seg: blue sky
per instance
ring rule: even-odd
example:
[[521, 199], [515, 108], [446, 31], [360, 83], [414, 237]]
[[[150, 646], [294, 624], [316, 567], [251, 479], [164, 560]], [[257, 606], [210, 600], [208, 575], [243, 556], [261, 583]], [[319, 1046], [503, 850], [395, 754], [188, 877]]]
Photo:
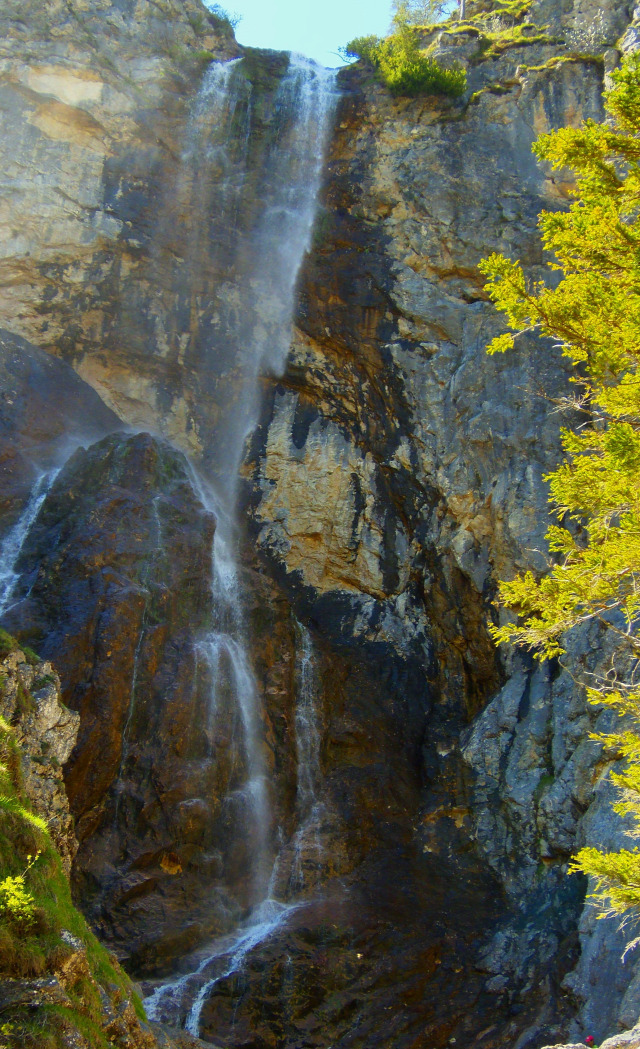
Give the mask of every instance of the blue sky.
[[373, 33], [382, 35], [387, 32], [391, 17], [391, 0], [227, 0], [220, 3], [229, 13], [242, 16], [236, 30], [236, 38], [245, 45], [297, 51], [327, 66], [341, 65], [342, 61], [336, 53], [338, 48], [357, 36]]

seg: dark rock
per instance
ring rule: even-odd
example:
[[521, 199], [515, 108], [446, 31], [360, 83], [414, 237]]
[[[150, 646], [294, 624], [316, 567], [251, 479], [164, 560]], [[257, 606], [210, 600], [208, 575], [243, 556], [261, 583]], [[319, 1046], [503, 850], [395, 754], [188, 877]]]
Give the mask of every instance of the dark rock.
[[35, 478], [40, 472], [58, 467], [77, 445], [94, 441], [108, 432], [122, 428], [122, 423], [115, 414], [106, 407], [94, 390], [80, 379], [70, 367], [23, 339], [4, 330], [0, 330], [0, 535], [10, 528], [26, 505]]

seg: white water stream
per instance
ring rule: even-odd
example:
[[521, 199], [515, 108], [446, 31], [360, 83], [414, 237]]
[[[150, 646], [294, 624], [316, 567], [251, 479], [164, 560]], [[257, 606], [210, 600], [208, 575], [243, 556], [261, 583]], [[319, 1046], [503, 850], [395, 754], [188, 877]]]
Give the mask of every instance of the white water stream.
[[318, 868], [322, 861], [322, 845], [319, 826], [325, 814], [325, 807], [320, 798], [321, 773], [320, 762], [320, 749], [321, 737], [318, 712], [319, 690], [315, 670], [314, 653], [310, 632], [299, 623], [297, 629], [297, 649], [298, 653], [296, 691], [297, 697], [295, 721], [297, 761], [297, 788], [296, 803], [298, 826], [293, 842], [293, 856], [289, 878], [289, 889], [292, 893], [301, 892], [305, 887], [306, 876], [305, 869], [310, 862]]
[[0, 546], [0, 616], [10, 607], [16, 584], [20, 577], [17, 567], [23, 546], [46, 498], [59, 472], [59, 467], [41, 473], [37, 479], [22, 513]]
[[[220, 208], [227, 223], [228, 241], [234, 252], [234, 285], [227, 297], [235, 304], [225, 333], [226, 351], [216, 347], [212, 352], [229, 353], [235, 375], [233, 403], [220, 406], [215, 459], [206, 483], [194, 475], [194, 484], [204, 505], [216, 515], [217, 523], [212, 555], [213, 628], [199, 643], [198, 653], [206, 663], [211, 684], [208, 731], [213, 741], [222, 705], [232, 696], [240, 735], [235, 762], [242, 770], [242, 787], [246, 803], [244, 822], [252, 863], [253, 907], [247, 920], [236, 932], [213, 943], [193, 971], [156, 988], [144, 1003], [150, 1018], [184, 1024], [189, 1032], [198, 1034], [202, 1007], [217, 983], [240, 970], [248, 954], [280, 928], [298, 904], [277, 902], [271, 895], [277, 858], [274, 854], [271, 807], [265, 763], [261, 701], [250, 658], [237, 550], [239, 529], [237, 510], [239, 472], [247, 438], [258, 423], [260, 376], [282, 372], [290, 344], [296, 280], [302, 260], [309, 247], [321, 175], [324, 148], [336, 97], [334, 74], [301, 57], [294, 55], [276, 93], [272, 118], [277, 129], [259, 175], [257, 193], [262, 208], [252, 230], [238, 230], [250, 130], [251, 91], [240, 60], [210, 66], [193, 111], [183, 163], [187, 166], [204, 158], [218, 171]], [[299, 779], [297, 804], [302, 836], [317, 812], [319, 738], [313, 703], [310, 637], [302, 632], [298, 675], [302, 705], [296, 719]], [[212, 139], [202, 143], [202, 127], [215, 127]], [[234, 155], [228, 154], [226, 143], [233, 129]], [[298, 884], [303, 880], [301, 865], [291, 882]]]
[[[276, 930], [284, 925], [288, 916], [297, 908], [297, 904], [285, 904], [278, 901], [267, 899], [256, 908], [249, 921], [232, 934], [219, 939], [207, 953], [195, 970], [184, 975], [172, 983], [159, 986], [144, 1002], [147, 1015], [159, 1022], [175, 1022], [178, 1018], [189, 1033], [198, 1035], [202, 1008], [216, 984], [240, 971], [246, 958], [254, 948], [265, 942]], [[190, 1007], [184, 1004], [191, 1002]]]

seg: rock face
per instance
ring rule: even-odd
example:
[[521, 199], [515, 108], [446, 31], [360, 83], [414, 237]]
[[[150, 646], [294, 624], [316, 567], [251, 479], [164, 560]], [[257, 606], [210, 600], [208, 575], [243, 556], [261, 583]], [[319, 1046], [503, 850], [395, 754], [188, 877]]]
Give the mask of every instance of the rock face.
[[[105, 977], [91, 970], [96, 960], [89, 957], [87, 942], [63, 928], [60, 947], [48, 960], [46, 974], [31, 979], [11, 977], [2, 969], [0, 981], [0, 1006], [3, 1016], [3, 1040], [8, 1049], [24, 1046], [32, 1038], [34, 1016], [40, 1019], [39, 1034], [58, 1049], [72, 1045], [76, 1049], [91, 1049], [83, 1033], [89, 1018], [105, 1038], [99, 1045], [114, 1045], [129, 1049], [198, 1049], [204, 1043], [169, 1029], [141, 1022], [129, 996], [113, 983], [103, 987], [96, 980]], [[0, 715], [18, 749], [21, 772], [16, 778], [20, 786], [19, 804], [29, 803], [30, 810], [47, 823], [47, 830], [62, 861], [63, 872], [68, 876], [78, 847], [61, 770], [75, 745], [80, 719], [78, 714], [62, 706], [60, 680], [52, 664], [38, 660], [32, 652], [23, 652], [5, 632], [0, 638]], [[12, 843], [19, 853], [25, 847], [20, 835], [18, 811], [2, 810], [3, 850]], [[52, 918], [65, 906], [57, 883], [50, 899], [49, 938], [56, 936]], [[94, 992], [100, 1004], [98, 1017], [95, 1011]], [[119, 973], [122, 983], [131, 991], [123, 973]], [[51, 1024], [51, 1006], [57, 1009]], [[69, 921], [71, 907], [63, 912]]]
[[[640, 1043], [640, 1029], [637, 1024], [631, 1029], [621, 1034], [615, 1035], [601, 1043], [600, 1049], [635, 1049]], [[571, 1046], [564, 1046], [544, 1047], [544, 1049], [579, 1049], [575, 1044]], [[583, 1041], [579, 1046], [585, 1045]]]
[[[638, 31], [625, 4], [539, 1], [529, 15], [550, 28], [516, 40], [486, 2], [473, 4], [474, 25], [458, 34], [438, 29], [428, 39], [441, 61], [465, 63], [470, 87], [462, 99], [393, 100], [364, 68], [345, 69], [313, 244], [300, 275], [292, 343], [284, 374], [264, 376], [261, 415], [243, 464], [241, 502], [246, 517], [240, 585], [261, 713], [262, 760], [268, 774], [273, 893], [292, 907], [267, 939], [213, 981], [200, 1014], [202, 1034], [225, 1045], [443, 1046], [526, 1047], [590, 1033], [598, 1039], [637, 1020], [639, 976], [620, 960], [622, 937], [584, 908], [584, 884], [565, 875], [568, 856], [583, 841], [620, 842], [625, 834], [609, 811], [606, 772], [614, 758], [587, 737], [605, 724], [558, 666], [545, 670], [495, 652], [488, 630], [497, 580], [545, 565], [546, 493], [543, 477], [561, 453], [553, 401], [567, 389], [566, 366], [555, 347], [530, 340], [506, 357], [486, 357], [485, 345], [501, 328], [475, 266], [493, 250], [520, 257], [534, 278], [543, 272], [536, 223], [540, 208], [563, 208], [571, 185], [535, 164], [529, 146], [549, 128], [601, 118], [605, 44], [608, 69]], [[25, 517], [37, 477], [59, 465], [18, 548], [3, 623], [56, 663], [67, 704], [81, 715], [80, 732], [66, 777], [80, 845], [75, 865], [76, 890], [94, 925], [136, 974], [151, 980], [199, 968], [204, 942], [237, 929], [250, 900], [247, 870], [252, 844], [243, 833], [238, 715], [227, 695], [218, 721], [211, 716], [212, 666], [202, 655], [212, 620], [211, 546], [215, 525], [188, 454], [205, 474], [215, 458], [219, 419], [235, 407], [238, 378], [228, 319], [244, 307], [237, 276], [260, 205], [262, 171], [282, 138], [273, 105], [289, 63], [283, 54], [249, 52], [224, 151], [217, 137], [216, 79], [204, 76], [210, 58], [240, 53], [225, 27], [192, 1], [69, 4], [59, 10], [28, 3], [2, 11], [1, 97], [7, 133], [1, 144], [14, 201], [4, 218], [1, 321], [16, 334], [3, 335], [0, 465], [4, 471], [0, 521], [5, 539]], [[575, 657], [591, 668], [605, 651], [601, 637], [585, 635], [574, 640]], [[225, 188], [238, 174], [247, 163], [237, 214], [225, 215]], [[64, 391], [65, 411], [48, 411], [50, 388]], [[190, 1000], [170, 1018], [186, 1021]]]
[[2, 390], [0, 405], [0, 475], [2, 482], [0, 500], [0, 535], [4, 539], [26, 508], [32, 491], [40, 476], [57, 468], [68, 456], [75, 445], [94, 440], [113, 430], [122, 428], [122, 424], [116, 415], [108, 410], [94, 390], [79, 379], [72, 369], [20, 338], [6, 331], [0, 331], [0, 386]]
[[[173, 939], [179, 935], [178, 921], [169, 917], [175, 875], [187, 867], [196, 842], [207, 855], [200, 863], [221, 863], [211, 839], [216, 790], [213, 771], [207, 763], [207, 690], [195, 643], [208, 610], [213, 521], [196, 496], [184, 456], [148, 435], [114, 435], [73, 454], [56, 480], [21, 553], [21, 586], [5, 622], [25, 633], [40, 650], [56, 656], [68, 703], [82, 715], [79, 739], [67, 772], [67, 785], [83, 849], [77, 864], [89, 882], [86, 899], [99, 896], [103, 918], [134, 954], [146, 940], [158, 940], [160, 926], [171, 923]], [[137, 934], [132, 934], [129, 915], [133, 913]], [[185, 894], [184, 877], [176, 890]]]
[[61, 768], [67, 761], [76, 742], [80, 719], [78, 714], [63, 707], [60, 701], [60, 681], [52, 663], [35, 661], [29, 663], [24, 653], [17, 649], [5, 654], [0, 663], [1, 686], [0, 695], [0, 716], [13, 726], [16, 741], [20, 745], [24, 791], [35, 812], [47, 821], [49, 831], [62, 860], [65, 872], [68, 876], [78, 847]]

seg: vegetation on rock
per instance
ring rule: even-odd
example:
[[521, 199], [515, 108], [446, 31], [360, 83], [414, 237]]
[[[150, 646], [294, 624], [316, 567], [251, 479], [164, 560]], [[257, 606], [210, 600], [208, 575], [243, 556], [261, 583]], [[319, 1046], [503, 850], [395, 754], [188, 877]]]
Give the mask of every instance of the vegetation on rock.
[[[530, 282], [520, 264], [496, 253], [481, 264], [490, 297], [506, 315], [512, 331], [493, 340], [489, 352], [509, 350], [521, 333], [533, 331], [556, 340], [575, 368], [576, 394], [565, 403], [574, 413], [575, 424], [561, 431], [566, 459], [547, 477], [555, 518], [546, 536], [555, 561], [540, 580], [530, 572], [500, 586], [500, 602], [519, 617], [493, 630], [496, 640], [526, 647], [542, 660], [566, 655], [565, 632], [582, 624], [596, 623], [617, 639], [617, 653], [606, 674], [588, 678], [590, 701], [609, 706], [626, 718], [619, 732], [599, 737], [627, 762], [623, 772], [612, 777], [623, 793], [615, 811], [630, 815], [640, 829], [640, 689], [637, 675], [640, 662], [640, 310], [640, 58], [632, 55], [613, 76], [613, 86], [606, 98], [607, 124], [588, 122], [579, 129], [565, 128], [541, 137], [533, 151], [556, 170], [570, 168], [575, 172], [574, 200], [567, 212], [541, 213], [542, 244], [551, 257], [549, 281]], [[620, 913], [640, 909], [640, 851], [629, 850], [607, 853], [589, 847], [578, 852], [573, 869], [592, 875], [596, 881], [594, 897], [604, 909]], [[572, 674], [580, 677], [580, 667], [567, 667]]]
[[374, 36], [356, 38], [347, 45], [344, 51], [346, 57], [363, 59], [373, 66], [379, 78], [395, 95], [412, 96], [420, 94], [437, 94], [457, 97], [464, 93], [466, 86], [466, 74], [463, 68], [444, 68], [421, 48], [419, 34], [409, 22], [396, 20], [394, 33], [382, 39]]
[[236, 29], [241, 20], [241, 15], [236, 12], [229, 12], [221, 5], [214, 2], [205, 4], [208, 9], [219, 21], [233, 30]]
[[362, 59], [372, 65], [379, 79], [396, 95], [410, 96], [429, 93], [458, 97], [465, 92], [467, 84], [466, 69], [457, 62], [451, 67], [443, 66], [439, 50], [441, 45], [438, 33], [443, 17], [448, 19], [441, 25], [447, 35], [469, 34], [476, 39], [476, 51], [468, 60], [473, 65], [484, 59], [496, 58], [511, 48], [561, 41], [549, 35], [548, 28], [527, 20], [533, 0], [494, 0], [490, 7], [467, 18], [461, 4], [454, 15], [457, 5], [438, 0], [395, 0], [392, 30], [388, 37], [366, 36], [355, 38], [341, 51], [345, 57]]
[[450, 14], [453, 8], [457, 8], [458, 4], [452, 0], [393, 0], [392, 7], [394, 24], [432, 25]]
[[[137, 1023], [131, 1001], [141, 1019], [145, 1015], [126, 975], [97, 940], [72, 902], [70, 887], [45, 819], [34, 811], [25, 794], [22, 773], [22, 754], [13, 725], [0, 717], [0, 1004], [2, 1011], [0, 1049], [35, 1046], [51, 1049], [70, 1044], [70, 1037], [81, 1037], [95, 1049], [113, 1044], [113, 1039], [105, 1029], [105, 999], [109, 1000], [112, 1015], [124, 1030]], [[3, 632], [0, 641], [4, 656], [20, 652], [15, 641]]]

